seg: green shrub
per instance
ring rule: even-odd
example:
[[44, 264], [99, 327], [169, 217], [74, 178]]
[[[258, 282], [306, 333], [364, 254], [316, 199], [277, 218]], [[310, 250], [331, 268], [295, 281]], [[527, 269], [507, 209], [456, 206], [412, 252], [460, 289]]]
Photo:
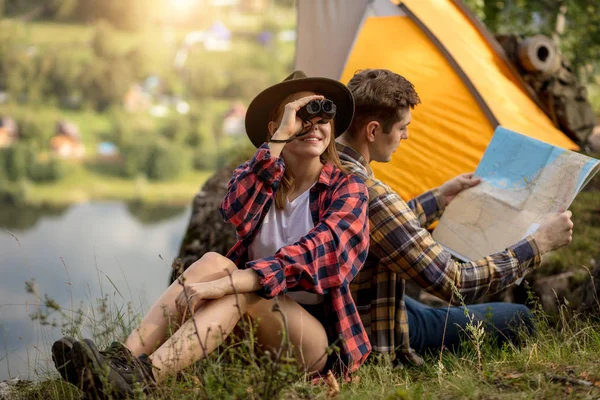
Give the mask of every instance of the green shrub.
[[244, 99], [251, 99], [271, 84], [270, 79], [269, 71], [259, 70], [242, 69], [233, 74], [230, 75], [226, 85], [221, 93], [223, 97], [233, 99], [243, 98]]
[[49, 98], [55, 97], [58, 103], [61, 107], [75, 109], [80, 107], [83, 95], [83, 91], [81, 83], [83, 75], [87, 73], [87, 67], [90, 61], [82, 58], [80, 49], [76, 51], [65, 51], [55, 54], [51, 57], [51, 68], [49, 72], [48, 77], [46, 97]]
[[7, 158], [6, 154], [7, 150], [6, 148], [0, 148], [0, 187], [6, 182], [8, 178], [7, 173], [7, 164], [6, 160]]
[[192, 164], [194, 169], [199, 170], [211, 170], [215, 169], [217, 154], [213, 151], [208, 151], [201, 149], [203, 150], [197, 150], [193, 155], [193, 160]]
[[7, 176], [10, 181], [14, 182], [26, 179], [28, 176], [28, 169], [34, 158], [34, 154], [30, 145], [19, 143], [7, 148], [3, 152], [5, 156], [5, 167]]
[[111, 133], [106, 136], [106, 140], [113, 142], [120, 147], [124, 147], [134, 142], [145, 141], [156, 136], [156, 122], [149, 116], [145, 114], [132, 114], [120, 111], [116, 111], [111, 114], [112, 126]]
[[52, 157], [48, 160], [44, 161], [35, 161], [29, 165], [28, 176], [31, 181], [38, 182], [51, 182], [60, 180], [65, 176], [67, 169], [65, 165], [56, 157]]
[[191, 126], [190, 119], [186, 116], [177, 115], [171, 118], [166, 121], [161, 130], [161, 135], [170, 141], [175, 143], [182, 144], [187, 141], [188, 137], [190, 136]]
[[121, 147], [121, 153], [123, 161], [122, 166], [122, 176], [129, 178], [133, 178], [141, 174], [146, 175], [148, 167], [149, 160], [153, 152], [153, 145], [148, 141], [141, 142], [133, 142]]
[[21, 114], [14, 117], [19, 130], [20, 138], [24, 141], [41, 148], [48, 148], [50, 140], [56, 129], [56, 117], [43, 113], [38, 113], [34, 111], [26, 111]]
[[227, 84], [226, 76], [221, 72], [224, 66], [220, 66], [216, 63], [212, 64], [207, 63], [205, 58], [196, 62], [188, 61], [182, 74], [183, 80], [188, 91], [188, 97], [199, 99], [213, 97], [218, 97]]
[[164, 143], [162, 144], [158, 143], [154, 148], [150, 159], [149, 160], [147, 174], [148, 178], [152, 180], [163, 181], [176, 178], [177, 177], [191, 168], [191, 162], [190, 151], [184, 147], [169, 143], [168, 144]]

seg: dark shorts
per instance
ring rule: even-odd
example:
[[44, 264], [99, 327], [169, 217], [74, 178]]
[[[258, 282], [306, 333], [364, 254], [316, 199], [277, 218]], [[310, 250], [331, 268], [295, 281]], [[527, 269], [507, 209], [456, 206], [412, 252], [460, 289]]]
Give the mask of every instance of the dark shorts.
[[[305, 310], [319, 321], [323, 326], [326, 332], [327, 320], [324, 310], [324, 303], [314, 305], [300, 304]], [[332, 372], [337, 373], [341, 372], [341, 364], [339, 361], [339, 354], [337, 351], [333, 351], [332, 353], [328, 355], [327, 360], [323, 369], [320, 373], [322, 375], [327, 374], [327, 372], [331, 370]], [[328, 343], [330, 347], [333, 342], [333, 339], [328, 336]]]

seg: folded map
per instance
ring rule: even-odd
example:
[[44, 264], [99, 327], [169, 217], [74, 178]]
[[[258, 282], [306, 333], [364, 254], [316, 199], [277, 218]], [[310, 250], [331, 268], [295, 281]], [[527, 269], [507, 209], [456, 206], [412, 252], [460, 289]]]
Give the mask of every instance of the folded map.
[[482, 180], [480, 184], [457, 195], [446, 209], [433, 233], [433, 238], [456, 257], [464, 261], [476, 260], [501, 251], [534, 233], [540, 225], [548, 216], [567, 210], [576, 196], [600, 169], [600, 161], [590, 157], [545, 143], [498, 126], [475, 172]]

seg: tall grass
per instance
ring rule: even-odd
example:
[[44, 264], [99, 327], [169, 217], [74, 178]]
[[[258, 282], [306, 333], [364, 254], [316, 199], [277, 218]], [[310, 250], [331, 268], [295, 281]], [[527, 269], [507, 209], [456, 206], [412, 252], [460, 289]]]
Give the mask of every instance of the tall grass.
[[[323, 399], [335, 397], [347, 399], [445, 399], [596, 398], [600, 397], [600, 325], [598, 320], [572, 314], [564, 305], [560, 307], [558, 320], [548, 318], [544, 313], [538, 300], [530, 293], [536, 319], [537, 334], [532, 335], [522, 332], [519, 345], [507, 343], [501, 349], [494, 345], [479, 323], [472, 318], [465, 330], [465, 339], [459, 351], [452, 353], [446, 350], [436, 354], [425, 354], [425, 367], [397, 366], [388, 359], [375, 355], [348, 381], [325, 379], [316, 383], [301, 371], [290, 356], [285, 345], [279, 354], [265, 354], [260, 351], [255, 338], [255, 327], [251, 321], [243, 318], [238, 328], [221, 347], [199, 363], [170, 378], [149, 396], [139, 391], [136, 398], [170, 399], [174, 398], [239, 399], [281, 398], [286, 399]], [[47, 295], [39, 295], [35, 281], [26, 283], [26, 288], [38, 305], [31, 317], [43, 327], [59, 326], [63, 334], [77, 337], [90, 336], [102, 347], [114, 340], [123, 340], [139, 320], [139, 313], [130, 302], [120, 306], [103, 291], [92, 307], [76, 306], [62, 307]], [[78, 399], [80, 394], [79, 390], [60, 379], [54, 368], [44, 368], [48, 363], [40, 362], [36, 368], [40, 382], [15, 389], [12, 395], [15, 399]], [[119, 291], [109, 278], [110, 291]]]

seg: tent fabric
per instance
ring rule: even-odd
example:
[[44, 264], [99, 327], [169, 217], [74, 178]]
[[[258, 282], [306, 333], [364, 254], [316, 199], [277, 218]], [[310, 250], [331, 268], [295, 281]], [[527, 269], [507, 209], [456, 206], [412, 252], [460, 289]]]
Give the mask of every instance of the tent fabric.
[[352, 0], [352, 7], [348, 7], [348, 0], [305, 0], [297, 2], [297, 33], [295, 69], [303, 70], [309, 76], [322, 76], [338, 80], [344, 68], [347, 57], [362, 23], [369, 0]]
[[304, 0], [298, 3], [298, 43], [296, 67], [303, 69], [310, 75], [326, 76], [347, 83], [356, 70], [368, 68], [386, 68], [403, 75], [414, 84], [422, 102], [413, 112], [413, 121], [409, 129], [410, 139], [402, 142], [390, 163], [381, 164], [371, 163], [375, 174], [400, 194], [403, 198], [408, 199], [439, 185], [460, 173], [474, 171], [490, 140], [497, 124], [546, 142], [565, 148], [576, 149], [576, 145], [557, 129], [524, 89], [518, 78], [453, 0], [402, 0], [398, 6], [389, 0], [357, 0], [356, 7], [348, 7], [344, 0]]
[[[469, 20], [452, 1], [440, 0], [427, 1], [417, 0], [405, 0], [401, 3], [408, 8], [443, 44], [452, 55], [482, 96], [494, 115], [504, 127], [561, 147], [576, 148], [575, 144], [556, 128], [548, 117], [529, 97], [522, 89], [519, 82], [513, 73]], [[454, 27], [465, 27], [458, 30]]]

